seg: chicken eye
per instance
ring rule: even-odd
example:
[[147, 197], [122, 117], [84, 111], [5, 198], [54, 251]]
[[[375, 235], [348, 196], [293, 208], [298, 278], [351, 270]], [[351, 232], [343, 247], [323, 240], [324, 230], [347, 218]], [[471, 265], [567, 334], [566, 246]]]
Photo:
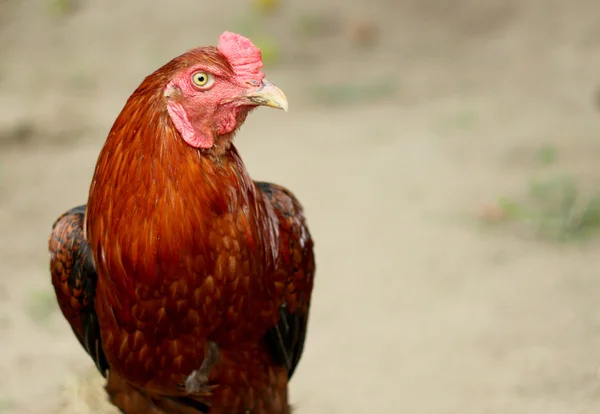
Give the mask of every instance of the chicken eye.
[[192, 76], [192, 80], [195, 85], [201, 88], [205, 89], [211, 86], [214, 80], [213, 76], [209, 73], [205, 72], [195, 72]]

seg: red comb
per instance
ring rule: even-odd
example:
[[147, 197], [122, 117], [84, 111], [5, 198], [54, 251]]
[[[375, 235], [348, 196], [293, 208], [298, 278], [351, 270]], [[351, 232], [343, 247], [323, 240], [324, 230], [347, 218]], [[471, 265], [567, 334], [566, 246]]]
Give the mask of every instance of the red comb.
[[224, 32], [220, 37], [219, 42], [217, 47], [220, 53], [227, 58], [234, 70], [237, 76], [248, 79], [260, 81], [264, 78], [264, 73], [260, 70], [263, 66], [261, 50], [253, 44], [249, 39], [241, 35], [229, 32]]

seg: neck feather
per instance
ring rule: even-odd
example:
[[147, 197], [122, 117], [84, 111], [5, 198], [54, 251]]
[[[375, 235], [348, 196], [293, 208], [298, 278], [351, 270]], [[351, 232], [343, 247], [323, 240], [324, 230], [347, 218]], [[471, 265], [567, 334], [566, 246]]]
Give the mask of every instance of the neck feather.
[[[122, 289], [134, 289], [135, 274], [148, 279], [168, 276], [164, 272], [175, 271], [182, 266], [195, 266], [186, 262], [207, 255], [211, 247], [211, 223], [228, 213], [235, 219], [238, 213], [247, 214], [248, 210], [255, 210], [259, 199], [256, 188], [234, 146], [226, 139], [227, 144], [207, 151], [200, 151], [187, 145], [172, 124], [160, 95], [153, 96], [154, 100], [134, 93], [117, 119], [99, 156], [89, 195], [86, 223], [87, 233], [98, 268], [100, 277], [109, 273]], [[122, 273], [120, 278], [114, 273]]]

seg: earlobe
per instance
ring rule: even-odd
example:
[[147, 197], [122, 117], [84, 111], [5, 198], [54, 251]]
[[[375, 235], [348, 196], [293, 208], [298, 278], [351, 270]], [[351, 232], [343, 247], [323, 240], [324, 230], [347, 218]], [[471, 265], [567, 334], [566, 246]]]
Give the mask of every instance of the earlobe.
[[[201, 148], [206, 149], [211, 148], [214, 144], [214, 139], [209, 128], [199, 126], [195, 126], [191, 123], [183, 106], [181, 103], [174, 99], [167, 97], [167, 110], [174, 125], [179, 132], [186, 143], [195, 148]], [[165, 92], [165, 96], [168, 96], [169, 88]]]
[[164, 94], [165, 98], [169, 99], [172, 98], [177, 98], [182, 96], [182, 93], [180, 88], [172, 81], [170, 82], [169, 82], [164, 90]]

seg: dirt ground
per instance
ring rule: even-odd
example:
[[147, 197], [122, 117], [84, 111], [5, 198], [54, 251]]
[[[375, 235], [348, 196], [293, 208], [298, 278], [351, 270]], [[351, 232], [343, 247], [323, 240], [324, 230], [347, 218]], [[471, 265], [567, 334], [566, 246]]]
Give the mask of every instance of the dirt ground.
[[[85, 202], [96, 156], [117, 113], [142, 78], [172, 57], [194, 46], [215, 44], [222, 30], [246, 33], [265, 47], [266, 76], [287, 93], [291, 111], [258, 110], [250, 117], [236, 140], [253, 177], [287, 185], [303, 202], [316, 243], [318, 272], [305, 355], [291, 384], [291, 398], [299, 414], [369, 413], [456, 414], [590, 414], [600, 412], [600, 244], [595, 237], [585, 242], [554, 243], [517, 232], [505, 225], [493, 230], [476, 223], [480, 209], [506, 195], [523, 193], [532, 179], [555, 173], [569, 174], [585, 186], [599, 179], [600, 127], [597, 90], [600, 83], [600, 3], [591, 1], [525, 0], [408, 0], [260, 2], [178, 0], [170, 2], [36, 0], [25, 2], [0, 0], [0, 377], [0, 414], [52, 413], [76, 395], [72, 383], [96, 374], [56, 307], [48, 273], [47, 237], [53, 220], [67, 208]], [[539, 148], [552, 148], [557, 158], [551, 165], [539, 164]], [[277, 6], [271, 15], [257, 12], [263, 10]], [[72, 413], [101, 412], [79, 408]]]

